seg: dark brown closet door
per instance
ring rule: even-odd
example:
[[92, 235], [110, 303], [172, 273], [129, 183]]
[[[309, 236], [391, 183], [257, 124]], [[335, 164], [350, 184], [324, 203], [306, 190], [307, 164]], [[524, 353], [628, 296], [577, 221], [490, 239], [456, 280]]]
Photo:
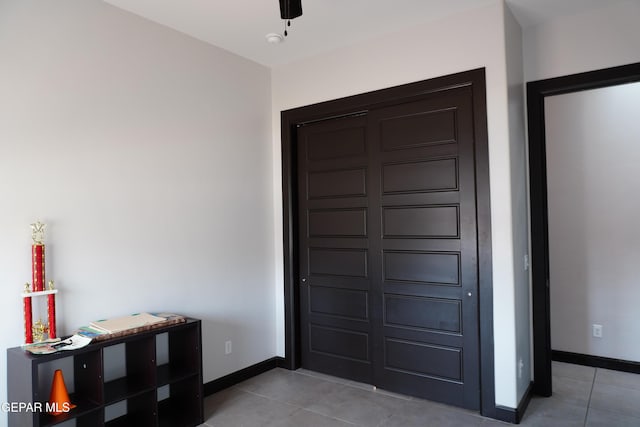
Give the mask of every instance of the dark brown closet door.
[[302, 365], [306, 368], [364, 382], [371, 382], [372, 369], [371, 364], [371, 256], [369, 252], [368, 189], [369, 150], [366, 138], [366, 117], [360, 116], [328, 120], [300, 127], [298, 131], [298, 172], [299, 238], [302, 358]]
[[381, 388], [479, 410], [479, 348], [477, 274], [477, 241], [472, 94], [470, 86], [433, 92], [409, 102], [370, 109], [360, 116], [329, 119], [301, 126], [298, 130], [298, 198], [302, 358], [302, 367], [373, 384]]
[[471, 89], [467, 87], [439, 92], [422, 100], [370, 111], [368, 131], [369, 143], [375, 156], [373, 165], [379, 172], [379, 188], [370, 188], [379, 199], [370, 203], [376, 206], [371, 220], [381, 224], [381, 235], [371, 245], [376, 267], [373, 294], [380, 302], [382, 314], [373, 322], [374, 334], [374, 381], [378, 387], [479, 410], [479, 344], [477, 282], [477, 246], [473, 122]]

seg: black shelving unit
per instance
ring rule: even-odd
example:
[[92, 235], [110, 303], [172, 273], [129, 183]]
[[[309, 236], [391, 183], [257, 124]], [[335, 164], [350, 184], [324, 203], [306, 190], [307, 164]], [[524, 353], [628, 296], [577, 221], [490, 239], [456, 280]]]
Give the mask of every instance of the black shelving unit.
[[[44, 409], [49, 397], [49, 386], [43, 388], [43, 384], [51, 384], [53, 370], [57, 365], [73, 366], [72, 372], [63, 372], [72, 403], [77, 406], [69, 412], [54, 416], [43, 411], [29, 412], [9, 412], [9, 427], [49, 427], [74, 419], [77, 427], [117, 427], [121, 426], [152, 427], [193, 427], [203, 423], [203, 402], [201, 336], [201, 320], [187, 318], [185, 322], [91, 344], [84, 348], [70, 352], [63, 351], [47, 355], [34, 355], [18, 347], [7, 349], [8, 393], [8, 402], [40, 403]], [[125, 375], [105, 381], [105, 353], [119, 345], [124, 345], [124, 358], [120, 361], [124, 366]], [[158, 342], [167, 342], [162, 364], [157, 363]], [[108, 410], [115, 405], [127, 410], [113, 418]]]

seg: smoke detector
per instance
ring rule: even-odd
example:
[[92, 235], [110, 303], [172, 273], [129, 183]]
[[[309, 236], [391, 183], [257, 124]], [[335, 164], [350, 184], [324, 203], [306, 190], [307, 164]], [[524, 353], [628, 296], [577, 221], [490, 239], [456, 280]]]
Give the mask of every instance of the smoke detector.
[[265, 36], [268, 43], [273, 44], [278, 44], [283, 42], [284, 41], [284, 37], [280, 34], [276, 33], [270, 33]]

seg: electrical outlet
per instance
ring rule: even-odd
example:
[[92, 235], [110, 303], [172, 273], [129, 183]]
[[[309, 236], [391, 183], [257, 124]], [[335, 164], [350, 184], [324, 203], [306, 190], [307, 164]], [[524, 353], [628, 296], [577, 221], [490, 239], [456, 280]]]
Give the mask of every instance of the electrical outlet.
[[524, 265], [524, 270], [527, 271], [529, 270], [530, 266], [529, 255], [527, 254], [524, 255], [524, 261], [523, 259]]
[[232, 353], [232, 342], [230, 341], [226, 341], [225, 344], [225, 354], [227, 355]]
[[592, 333], [593, 337], [598, 338], [602, 338], [603, 334], [603, 329], [602, 325], [598, 324], [593, 324], [592, 327]]

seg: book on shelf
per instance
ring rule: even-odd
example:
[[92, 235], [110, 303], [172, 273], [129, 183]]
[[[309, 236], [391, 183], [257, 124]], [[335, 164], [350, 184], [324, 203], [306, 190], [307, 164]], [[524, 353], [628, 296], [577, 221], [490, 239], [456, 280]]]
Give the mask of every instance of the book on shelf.
[[79, 328], [75, 331], [75, 334], [89, 338], [93, 339], [94, 338], [98, 337], [98, 336], [107, 334], [106, 332], [93, 328], [92, 327], [87, 325], [88, 326], [83, 326]]
[[28, 344], [23, 345], [22, 348], [27, 351], [33, 354], [47, 354], [54, 353], [58, 350], [53, 346], [62, 340], [59, 338], [55, 338], [53, 339], [48, 339], [40, 342]]
[[166, 318], [143, 312], [121, 317], [114, 318], [95, 321], [90, 323], [90, 328], [107, 334], [111, 334], [131, 329], [139, 328], [157, 323], [164, 322]]

